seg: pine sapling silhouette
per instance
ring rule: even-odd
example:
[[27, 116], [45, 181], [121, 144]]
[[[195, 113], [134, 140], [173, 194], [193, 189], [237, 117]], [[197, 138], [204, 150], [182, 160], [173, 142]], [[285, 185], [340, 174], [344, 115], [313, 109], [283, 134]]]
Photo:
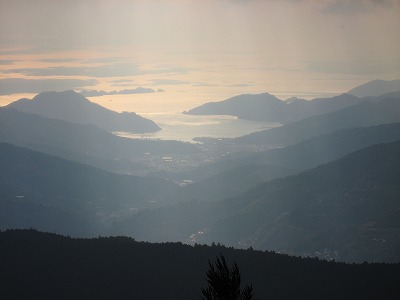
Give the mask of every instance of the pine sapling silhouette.
[[252, 286], [247, 285], [241, 290], [241, 278], [239, 268], [235, 261], [230, 269], [223, 255], [220, 253], [220, 257], [216, 257], [216, 261], [212, 264], [209, 260], [209, 269], [206, 274], [207, 278], [208, 286], [201, 289], [202, 293], [202, 300], [253, 300], [253, 290]]

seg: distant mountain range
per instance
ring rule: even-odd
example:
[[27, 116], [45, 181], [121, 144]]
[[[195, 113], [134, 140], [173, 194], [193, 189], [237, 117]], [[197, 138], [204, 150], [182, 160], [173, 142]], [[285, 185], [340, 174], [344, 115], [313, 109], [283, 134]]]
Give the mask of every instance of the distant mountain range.
[[107, 95], [118, 95], [139, 94], [143, 94], [159, 92], [166, 92], [162, 89], [158, 89], [157, 91], [153, 90], [155, 89], [149, 88], [138, 87], [134, 89], [125, 89], [117, 91], [115, 90], [108, 92], [107, 92], [103, 90], [84, 90], [78, 93], [85, 97], [97, 97]]
[[303, 119], [309, 116], [331, 112], [361, 102], [359, 98], [351, 95], [345, 94], [331, 98], [322, 98], [309, 101], [298, 99], [290, 101], [283, 101], [267, 93], [255, 95], [248, 94], [236, 96], [220, 102], [210, 102], [183, 113], [195, 115], [233, 115], [243, 119], [271, 122], [275, 122], [288, 123]]
[[396, 92], [400, 91], [400, 80], [384, 81], [386, 80], [374, 80], [356, 87], [347, 92], [347, 93], [361, 98], [364, 97], [374, 97], [381, 96], [388, 93]]
[[259, 94], [255, 95], [247, 94], [237, 96], [218, 102], [208, 102], [183, 113], [195, 115], [232, 115], [244, 119], [271, 122], [291, 123], [305, 118], [310, 116], [330, 113], [361, 102], [360, 98], [381, 96], [385, 94], [400, 91], [400, 80], [387, 81], [379, 80], [375, 80], [357, 87], [344, 94], [330, 98], [317, 98], [310, 101], [293, 97], [285, 101], [280, 100], [274, 96], [267, 93]]
[[132, 163], [130, 159], [146, 153], [153, 155], [167, 155], [173, 153], [177, 154], [188, 153], [195, 153], [199, 151], [195, 145], [176, 141], [162, 141], [138, 140], [119, 137], [112, 134], [93, 125], [86, 125], [54, 119], [46, 118], [36, 114], [26, 113], [7, 107], [2, 107], [0, 110], [0, 142], [4, 142], [72, 160], [117, 172], [132, 172], [142, 167], [136, 163]]
[[273, 147], [282, 147], [294, 144], [303, 140], [316, 136], [352, 127], [362, 127], [388, 123], [400, 122], [400, 92], [389, 94], [379, 97], [373, 98], [363, 101], [358, 104], [347, 107], [341, 109], [330, 113], [315, 115], [283, 126], [257, 132], [234, 139], [237, 142], [243, 143], [258, 144]]
[[0, 229], [34, 227], [42, 230], [60, 232], [67, 234], [92, 235], [102, 232], [112, 221], [129, 214], [137, 210], [153, 206], [166, 205], [163, 202], [165, 194], [175, 191], [178, 187], [174, 184], [165, 180], [154, 178], [146, 178], [115, 174], [95, 168], [0, 142]]
[[400, 204], [400, 141], [394, 143], [374, 145], [352, 153], [343, 158], [296, 175], [262, 183], [240, 196], [222, 201], [210, 202], [190, 201], [171, 207], [154, 210], [145, 210], [116, 225], [114, 229], [115, 233], [129, 234], [145, 240], [183, 240], [201, 242], [219, 241], [224, 244], [239, 247], [253, 247], [259, 249], [272, 249], [296, 255], [310, 255], [349, 261], [399, 261], [398, 251], [400, 226], [398, 208]]
[[221, 240], [224, 244], [249, 245], [261, 249], [274, 249], [294, 254], [313, 255], [317, 252], [325, 252], [331, 256], [349, 261], [395, 261], [399, 259], [398, 252], [400, 225], [399, 221], [400, 189], [399, 181], [400, 175], [400, 141], [394, 143], [375, 145], [353, 153], [339, 160], [296, 175], [260, 184], [240, 198], [243, 203], [248, 203], [235, 215], [226, 217], [211, 226], [205, 237], [209, 240]]
[[315, 137], [287, 147], [267, 150], [259, 153], [239, 158], [228, 156], [212, 164], [205, 165], [183, 175], [194, 182], [180, 190], [180, 199], [190, 200], [195, 199], [204, 200], [221, 199], [241, 194], [257, 183], [263, 182], [283, 176], [297, 173], [340, 158], [350, 153], [375, 144], [392, 142], [400, 140], [400, 123], [395, 123], [368, 127], [353, 128]]
[[[0, 109], [0, 229], [33, 227], [42, 230], [78, 236], [91, 236], [100, 234], [129, 235], [139, 240], [163, 242], [176, 241], [192, 243], [222, 243], [233, 247], [273, 250], [293, 255], [314, 256], [326, 259], [354, 262], [400, 262], [400, 256], [400, 90], [378, 96], [368, 95], [362, 98], [347, 94], [331, 98], [308, 101], [294, 98], [283, 101], [269, 94], [237, 96], [217, 104], [208, 104], [198, 108], [197, 113], [207, 112], [209, 107], [222, 113], [228, 108], [232, 114], [239, 112], [243, 118], [281, 122], [281, 126], [233, 139], [203, 139], [203, 144], [193, 144], [174, 141], [128, 139], [111, 134], [112, 128], [128, 124], [121, 121], [126, 115], [106, 110], [72, 91], [58, 93], [41, 93], [32, 100], [22, 99]], [[112, 174], [153, 174], [154, 178]], [[100, 128], [95, 122], [108, 122], [110, 126]]]
[[23, 112], [39, 114], [44, 117], [58, 119], [75, 123], [84, 124], [91, 124], [108, 131], [126, 131], [138, 133], [154, 132], [161, 129], [152, 121], [144, 118], [132, 112], [128, 112], [118, 113], [107, 109], [95, 103], [91, 102], [83, 96], [71, 90], [62, 92], [46, 92], [38, 94], [32, 99], [21, 99], [8, 105], [8, 107], [16, 109]]
[[[186, 186], [179, 190], [179, 194], [172, 196], [177, 199], [186, 201], [191, 200], [213, 201], [235, 196], [239, 195], [257, 183], [266, 181], [292, 174], [295, 172], [290, 166], [286, 168], [270, 164], [268, 164], [268, 160], [262, 161], [263, 160], [255, 161], [253, 165], [246, 159], [224, 160], [224, 163], [220, 162], [212, 165], [207, 165], [199, 169], [196, 173], [200, 172], [204, 179], [195, 182]], [[217, 170], [217, 174], [213, 175], [213, 170]], [[190, 172], [187, 176], [191, 176]]]
[[262, 120], [269, 120], [272, 122], [277, 122], [284, 118], [286, 104], [274, 96], [267, 93], [255, 95], [248, 94], [236, 96], [220, 102], [209, 102], [185, 112], [185, 114], [200, 115], [234, 115], [245, 119]]

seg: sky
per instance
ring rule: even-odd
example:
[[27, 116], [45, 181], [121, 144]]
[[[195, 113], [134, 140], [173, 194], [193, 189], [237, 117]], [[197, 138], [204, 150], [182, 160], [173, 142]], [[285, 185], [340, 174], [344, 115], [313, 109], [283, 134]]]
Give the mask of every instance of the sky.
[[343, 93], [360, 84], [376, 79], [392, 80], [400, 78], [400, 0], [202, 0], [68, 0], [0, 0], [0, 106], [24, 97], [30, 97], [42, 91], [71, 89], [81, 90], [125, 91], [121, 101], [111, 101], [119, 95], [89, 98], [116, 110], [127, 110], [123, 106], [131, 101], [136, 105], [127, 109], [145, 112], [170, 109], [185, 110], [205, 102], [222, 100], [238, 94], [268, 92], [282, 99], [294, 96], [307, 99], [331, 96]]

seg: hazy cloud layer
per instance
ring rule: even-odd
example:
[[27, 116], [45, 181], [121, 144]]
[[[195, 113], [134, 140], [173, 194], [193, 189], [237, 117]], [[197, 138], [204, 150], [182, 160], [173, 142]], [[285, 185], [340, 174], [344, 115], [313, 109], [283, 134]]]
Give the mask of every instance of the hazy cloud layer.
[[70, 67], [62, 66], [43, 68], [31, 68], [9, 69], [3, 72], [8, 73], [15, 73], [22, 74], [26, 76], [78, 76], [101, 77], [117, 77], [137, 75], [141, 73], [138, 69], [136, 65], [128, 64], [112, 64], [114, 65], [92, 66]]
[[103, 90], [84, 90], [80, 92], [80, 94], [86, 97], [102, 96], [107, 95], [135, 94], [156, 93], [154, 92], [164, 92], [164, 90], [160, 89], [156, 91], [154, 89], [148, 88], [138, 87], [134, 89], [126, 89], [118, 91], [113, 91], [107, 92]]
[[43, 62], [58, 63], [69, 62], [76, 62], [80, 61], [80, 59], [72, 58], [51, 58], [47, 59], [42, 59], [38, 61]]
[[83, 76], [104, 78], [109, 77], [118, 77], [133, 76], [149, 74], [156, 74], [173, 73], [186, 72], [185, 69], [170, 68], [160, 69], [140, 69], [137, 65], [128, 63], [114, 63], [116, 64], [111, 64], [96, 66], [70, 66], [72, 67], [61, 66], [42, 68], [20, 68], [4, 70], [3, 73], [11, 74], [15, 73], [18, 74], [22, 74], [26, 76]]
[[322, 73], [341, 74], [364, 75], [375, 74], [380, 74], [389, 71], [395, 72], [400, 70], [400, 61], [372, 61], [345, 60], [341, 61], [318, 61], [310, 62], [307, 68], [308, 71], [318, 72]]
[[[65, 77], [72, 79], [97, 78], [100, 84], [90, 88], [109, 91], [138, 86], [168, 87], [168, 96], [172, 99], [198, 99], [202, 93], [220, 98], [234, 93], [263, 91], [291, 95], [296, 91], [342, 91], [362, 82], [379, 78], [394, 79], [399, 77], [400, 47], [400, 0], [394, 0], [193, 0], [118, 1], [98, 0], [94, 1], [10, 0], [0, 0], [0, 60], [4, 61], [0, 69], [4, 77], [16, 77], [42, 79]], [[6, 61], [12, 59], [19, 60], [13, 64]], [[117, 81], [125, 78], [133, 81]]]
[[314, 1], [314, 3], [319, 10], [324, 13], [341, 14], [367, 13], [369, 13], [377, 9], [391, 9], [395, 5], [400, 4], [394, 0], [328, 0], [326, 1]]
[[132, 83], [132, 80], [128, 79], [119, 79], [115, 80], [111, 80], [110, 83]]
[[0, 65], [9, 65], [13, 64], [14, 61], [12, 60], [0, 60]]
[[97, 80], [93, 79], [84, 80], [76, 79], [34, 79], [12, 78], [6, 78], [4, 79], [0, 79], [0, 95], [8, 95], [22, 93], [39, 93], [45, 91], [61, 91], [71, 89], [79, 89], [86, 86], [93, 86], [97, 84]]
[[240, 84], [236, 84], [228, 85], [228, 87], [249, 87], [253, 85], [252, 83], [242, 83]]
[[152, 83], [156, 85], [185, 85], [192, 84], [190, 83], [192, 82], [183, 80], [165, 79], [154, 79], [156, 80], [152, 80]]

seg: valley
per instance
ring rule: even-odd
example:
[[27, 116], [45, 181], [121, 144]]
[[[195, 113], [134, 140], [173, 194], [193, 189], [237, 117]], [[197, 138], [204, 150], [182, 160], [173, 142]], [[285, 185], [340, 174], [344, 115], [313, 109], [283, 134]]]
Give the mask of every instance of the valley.
[[[67, 115], [61, 120], [38, 114], [29, 106], [20, 111], [27, 99], [0, 109], [0, 137], [3, 162], [2, 175], [3, 215], [0, 228], [32, 228], [77, 236], [124, 235], [151, 242], [220, 243], [237, 248], [267, 250], [293, 255], [312, 256], [330, 260], [385, 262], [397, 262], [398, 228], [395, 221], [398, 190], [397, 186], [400, 175], [396, 173], [400, 135], [400, 109], [399, 92], [376, 97], [359, 98], [352, 96], [349, 104], [347, 96], [313, 100], [315, 107], [329, 108], [325, 114], [316, 108], [314, 115], [288, 123], [281, 118], [282, 125], [235, 138], [196, 137], [191, 143], [178, 141], [154, 139], [133, 139], [119, 136], [90, 124], [66, 121]], [[90, 102], [69, 92], [60, 95], [63, 99], [63, 107]], [[297, 112], [302, 102], [285, 102], [275, 98], [282, 107], [294, 105]], [[234, 101], [249, 102], [247, 96]], [[41, 101], [40, 93], [32, 102]], [[262, 100], [257, 98], [256, 112]], [[63, 215], [58, 222], [53, 215]], [[74, 96], [70, 105], [67, 95]], [[380, 223], [386, 216], [390, 216], [387, 222]], [[52, 94], [44, 94], [47, 102]], [[386, 201], [375, 202], [382, 196]], [[37, 212], [31, 216], [29, 210]]]

